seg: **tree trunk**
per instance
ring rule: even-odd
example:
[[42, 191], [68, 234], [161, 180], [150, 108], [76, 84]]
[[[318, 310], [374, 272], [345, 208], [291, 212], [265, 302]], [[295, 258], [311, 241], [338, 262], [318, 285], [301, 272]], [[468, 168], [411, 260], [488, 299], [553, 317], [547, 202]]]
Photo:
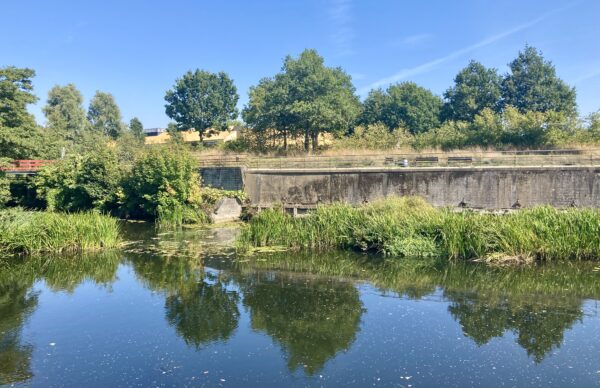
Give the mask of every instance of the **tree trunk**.
[[306, 131], [305, 129], [304, 140], [304, 148], [307, 153], [309, 151], [310, 141], [310, 137], [308, 129]]
[[284, 149], [286, 152], [288, 148], [287, 139], [287, 130], [285, 129], [283, 130], [284, 142]]
[[318, 148], [318, 132], [313, 132], [312, 135], [312, 144], [313, 152], [316, 152]]

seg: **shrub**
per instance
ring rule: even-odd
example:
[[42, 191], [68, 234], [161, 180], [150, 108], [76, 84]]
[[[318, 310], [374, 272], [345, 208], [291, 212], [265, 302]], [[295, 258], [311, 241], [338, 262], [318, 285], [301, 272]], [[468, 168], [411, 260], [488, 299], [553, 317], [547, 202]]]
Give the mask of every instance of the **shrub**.
[[166, 223], [182, 224], [187, 216], [200, 211], [202, 201], [200, 189], [200, 180], [197, 170], [197, 163], [182, 146], [170, 145], [172, 146], [151, 148], [137, 157], [131, 172], [123, 182], [123, 208], [125, 215], [129, 217], [153, 220], [158, 219]]
[[103, 211], [112, 211], [116, 209], [118, 200], [117, 196], [121, 175], [120, 165], [115, 151], [105, 146], [98, 146], [81, 156], [75, 155], [43, 168], [35, 178], [34, 185], [38, 195], [45, 200], [48, 211], [53, 210], [74, 212], [95, 209]]

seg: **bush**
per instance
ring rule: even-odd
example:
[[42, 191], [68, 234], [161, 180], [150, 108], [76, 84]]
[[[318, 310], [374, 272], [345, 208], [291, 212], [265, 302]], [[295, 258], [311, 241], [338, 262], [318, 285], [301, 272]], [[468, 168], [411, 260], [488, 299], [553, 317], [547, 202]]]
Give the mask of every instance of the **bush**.
[[201, 209], [202, 201], [200, 187], [200, 180], [197, 170], [197, 163], [182, 146], [172, 145], [171, 146], [150, 148], [136, 159], [131, 172], [123, 181], [123, 210], [126, 216], [136, 218], [152, 220], [158, 219], [166, 223], [182, 224], [192, 214], [197, 214]]
[[34, 185], [38, 196], [44, 199], [48, 210], [66, 211], [73, 212], [95, 209], [103, 211], [114, 211], [118, 205], [118, 198], [117, 194], [122, 174], [119, 161], [114, 150], [104, 146], [98, 146], [81, 156], [74, 155], [42, 169], [35, 178]]

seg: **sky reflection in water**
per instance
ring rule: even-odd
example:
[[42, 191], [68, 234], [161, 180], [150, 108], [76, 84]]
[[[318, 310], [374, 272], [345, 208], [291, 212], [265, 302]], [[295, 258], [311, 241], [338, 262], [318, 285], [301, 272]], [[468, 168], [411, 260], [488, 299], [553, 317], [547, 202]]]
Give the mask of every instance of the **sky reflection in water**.
[[24, 384], [34, 386], [150, 386], [172, 385], [275, 386], [335, 385], [430, 386], [500, 385], [589, 386], [600, 385], [600, 320], [597, 303], [600, 298], [600, 278], [593, 265], [562, 265], [535, 269], [503, 270], [462, 265], [450, 266], [437, 262], [383, 261], [376, 263], [363, 256], [340, 253], [309, 255], [283, 253], [236, 261], [230, 253], [207, 253], [210, 244], [198, 243], [198, 232], [154, 237], [150, 231], [142, 244], [127, 251], [93, 254], [75, 258], [41, 258], [4, 262], [0, 268], [0, 384]]

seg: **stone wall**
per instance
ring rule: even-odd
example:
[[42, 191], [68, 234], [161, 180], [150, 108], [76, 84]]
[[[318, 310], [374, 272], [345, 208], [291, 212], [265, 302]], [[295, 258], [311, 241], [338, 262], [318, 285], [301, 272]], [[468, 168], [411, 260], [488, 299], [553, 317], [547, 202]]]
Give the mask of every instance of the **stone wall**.
[[436, 206], [457, 206], [462, 203], [468, 207], [490, 209], [512, 208], [516, 203], [524, 207], [546, 204], [562, 207], [573, 206], [600, 207], [600, 168], [574, 166], [554, 167], [472, 167], [418, 168], [371, 168], [337, 169], [248, 169], [244, 171], [244, 189], [247, 193], [253, 206], [267, 207], [280, 203], [293, 207], [312, 206], [316, 204], [340, 201], [357, 204], [392, 195], [419, 195]]

